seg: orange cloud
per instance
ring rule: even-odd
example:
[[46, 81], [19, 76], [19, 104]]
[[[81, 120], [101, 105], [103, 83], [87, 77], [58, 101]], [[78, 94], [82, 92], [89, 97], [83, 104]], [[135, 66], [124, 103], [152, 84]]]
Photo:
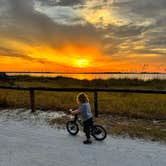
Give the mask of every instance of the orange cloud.
[[[143, 65], [137, 56], [138, 55], [132, 56], [126, 60], [118, 60], [110, 56], [104, 55], [101, 48], [97, 45], [73, 44], [67, 43], [62, 47], [54, 49], [50, 47], [42, 45], [38, 46], [31, 46], [14, 41], [6, 42], [11, 44], [11, 48], [16, 50], [20, 53], [15, 55], [17, 56], [12, 56], [12, 52], [9, 52], [8, 55], [0, 55], [1, 62], [0, 63], [0, 70], [3, 71], [40, 71], [44, 72], [48, 71], [70, 72], [98, 72], [113, 71], [120, 72], [118, 71], [129, 72], [135, 71], [139, 72], [143, 72]], [[164, 66], [161, 67], [160, 60], [157, 64], [153, 62], [153, 65], [146, 67], [145, 72], [159, 71], [164, 71]], [[144, 56], [145, 64], [147, 60], [148, 62], [148, 57]], [[152, 58], [158, 58], [156, 55]], [[118, 55], [121, 57], [123, 55]], [[152, 62], [156, 60], [153, 59]]]

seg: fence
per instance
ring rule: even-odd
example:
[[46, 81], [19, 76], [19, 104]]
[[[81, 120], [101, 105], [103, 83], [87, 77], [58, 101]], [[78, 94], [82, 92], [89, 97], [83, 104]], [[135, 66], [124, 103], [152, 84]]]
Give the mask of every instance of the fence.
[[0, 86], [0, 89], [20, 90], [29, 91], [30, 97], [31, 111], [34, 112], [35, 112], [35, 91], [46, 91], [63, 92], [90, 92], [94, 93], [94, 107], [95, 115], [97, 118], [99, 113], [98, 108], [98, 92], [118, 92], [131, 93], [135, 93], [152, 94], [166, 94], [166, 90], [146, 90], [128, 89], [120, 89], [102, 88], [55, 88], [37, 87], [26, 87], [8, 86]]

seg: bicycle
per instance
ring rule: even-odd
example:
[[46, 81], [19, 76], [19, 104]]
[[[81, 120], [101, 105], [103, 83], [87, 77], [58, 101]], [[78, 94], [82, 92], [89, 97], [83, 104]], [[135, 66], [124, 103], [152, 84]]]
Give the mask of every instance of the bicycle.
[[[67, 122], [66, 125], [67, 130], [70, 134], [74, 136], [78, 134], [79, 130], [79, 126], [83, 127], [83, 123], [81, 119], [78, 115], [75, 115], [74, 119], [70, 121]], [[94, 124], [90, 127], [90, 133], [97, 141], [101, 141], [105, 139], [107, 137], [107, 133], [105, 129], [101, 126], [102, 125]]]

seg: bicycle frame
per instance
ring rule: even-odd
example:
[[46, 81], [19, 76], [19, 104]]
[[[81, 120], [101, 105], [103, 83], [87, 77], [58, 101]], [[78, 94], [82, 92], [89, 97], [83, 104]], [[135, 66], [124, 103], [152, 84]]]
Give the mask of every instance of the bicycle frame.
[[83, 127], [83, 123], [81, 119], [80, 119], [78, 114], [76, 114], [74, 118], [74, 122], [79, 124], [82, 128]]
[[[74, 118], [74, 122], [78, 124], [83, 128], [83, 122], [77, 113]], [[93, 120], [93, 125], [91, 126], [91, 130], [92, 129], [94, 125], [94, 121]]]

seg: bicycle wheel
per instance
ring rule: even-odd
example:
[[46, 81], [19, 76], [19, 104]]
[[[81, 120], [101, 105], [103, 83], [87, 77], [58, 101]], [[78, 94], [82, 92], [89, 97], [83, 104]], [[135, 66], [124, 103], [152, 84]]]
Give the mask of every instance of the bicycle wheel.
[[77, 135], [78, 131], [79, 133], [79, 128], [77, 124], [73, 121], [68, 121], [66, 125], [67, 131], [72, 135]]
[[99, 141], [100, 141], [104, 140], [107, 136], [107, 132], [106, 131], [102, 126], [98, 125], [94, 125], [92, 129], [92, 132], [91, 133], [94, 138]]

